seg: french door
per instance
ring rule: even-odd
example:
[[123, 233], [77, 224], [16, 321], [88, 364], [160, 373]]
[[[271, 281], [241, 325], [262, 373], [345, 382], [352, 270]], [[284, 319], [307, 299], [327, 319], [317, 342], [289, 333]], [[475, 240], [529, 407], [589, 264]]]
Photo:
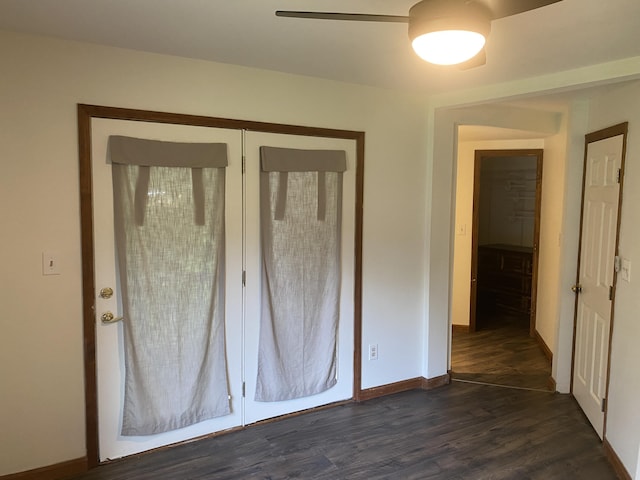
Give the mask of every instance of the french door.
[[[245, 265], [247, 281], [246, 288], [245, 319], [245, 366], [246, 388], [244, 420], [245, 424], [350, 398], [353, 396], [353, 355], [354, 339], [353, 320], [354, 250], [355, 186], [354, 141], [290, 135], [276, 135], [268, 133], [249, 132], [246, 137], [246, 257]], [[341, 283], [339, 324], [338, 328], [337, 383], [334, 387], [316, 395], [277, 402], [259, 402], [255, 400], [258, 358], [260, 303], [254, 300], [260, 297], [261, 258], [259, 254], [260, 222], [257, 213], [259, 206], [259, 150], [260, 146], [281, 147], [299, 149], [334, 149], [347, 151], [347, 169], [343, 175], [341, 267], [342, 276]]]
[[[354, 268], [356, 149], [355, 140], [255, 132], [232, 128], [222, 128], [101, 118], [91, 120], [92, 197], [94, 280], [96, 382], [97, 386], [97, 424], [99, 459], [104, 461], [152, 449], [281, 415], [351, 398], [353, 394], [354, 360]], [[112, 167], [108, 160], [108, 138], [115, 135], [175, 142], [198, 143], [223, 143], [227, 145], [228, 164], [225, 170], [224, 221], [225, 240], [224, 297], [225, 307], [224, 334], [230, 410], [230, 414], [203, 421], [183, 428], [153, 435], [125, 436], [121, 434], [125, 371], [124, 322], [101, 322], [102, 316], [119, 318], [123, 313], [122, 296], [118, 278], [114, 234]], [[343, 175], [342, 228], [340, 241], [341, 269], [337, 350], [337, 382], [333, 387], [319, 394], [290, 400], [267, 402], [255, 400], [261, 311], [260, 296], [261, 288], [260, 191], [260, 150], [262, 146], [315, 150], [342, 150], [346, 152], [347, 168]]]

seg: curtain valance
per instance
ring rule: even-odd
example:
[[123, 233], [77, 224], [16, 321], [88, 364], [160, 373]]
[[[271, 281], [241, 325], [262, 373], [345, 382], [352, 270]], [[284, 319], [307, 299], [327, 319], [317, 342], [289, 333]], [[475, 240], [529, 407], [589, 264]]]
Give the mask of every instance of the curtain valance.
[[196, 168], [219, 168], [228, 166], [227, 153], [227, 143], [191, 143], [162, 141], [122, 136], [109, 136], [109, 152], [112, 163], [128, 165]]
[[309, 172], [313, 171], [320, 172], [342, 172], [346, 171], [346, 154], [344, 151], [332, 150], [306, 150], [261, 146], [260, 151], [263, 171], [292, 172]]
[[293, 172], [317, 172], [317, 220], [324, 220], [326, 212], [326, 172], [343, 173], [346, 169], [346, 151], [332, 150], [307, 150], [260, 146], [262, 172], [279, 172], [279, 181], [274, 220], [284, 220], [288, 191], [288, 173]]
[[202, 168], [224, 168], [228, 166], [227, 151], [227, 143], [196, 143], [172, 142], [121, 136], [109, 136], [109, 156], [112, 164], [124, 166], [139, 166], [138, 179], [135, 191], [135, 221], [138, 226], [143, 226], [149, 193], [150, 167], [164, 167], [191, 168], [192, 188], [195, 221], [196, 225], [204, 225], [205, 200]]

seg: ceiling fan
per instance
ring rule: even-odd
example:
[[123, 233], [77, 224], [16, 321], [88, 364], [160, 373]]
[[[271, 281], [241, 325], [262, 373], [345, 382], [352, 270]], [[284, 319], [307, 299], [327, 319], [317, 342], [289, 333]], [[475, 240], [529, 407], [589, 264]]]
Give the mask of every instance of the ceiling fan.
[[409, 35], [413, 48], [420, 57], [431, 63], [442, 65], [455, 65], [463, 69], [475, 67], [485, 64], [486, 58], [484, 46], [491, 27], [491, 21], [529, 11], [555, 3], [562, 0], [422, 0], [411, 7], [408, 16], [329, 12], [293, 11], [282, 10], [276, 11], [276, 16], [313, 19], [397, 23], [407, 23]]

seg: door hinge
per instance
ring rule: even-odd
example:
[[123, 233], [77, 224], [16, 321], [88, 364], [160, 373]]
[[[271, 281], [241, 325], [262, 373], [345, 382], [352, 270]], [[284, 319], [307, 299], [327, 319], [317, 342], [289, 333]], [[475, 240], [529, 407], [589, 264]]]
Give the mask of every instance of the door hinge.
[[606, 410], [607, 399], [605, 398], [603, 398], [601, 404], [601, 411], [604, 413]]
[[242, 275], [242, 283], [243, 287], [246, 286], [246, 271], [243, 270]]
[[244, 398], [246, 395], [246, 384], [244, 381], [242, 384], [242, 397]]
[[621, 176], [622, 174], [621, 169], [620, 167], [617, 171], [617, 183], [620, 184], [621, 182]]
[[609, 288], [609, 299], [610, 301], [613, 300], [614, 288], [615, 287], [611, 286]]

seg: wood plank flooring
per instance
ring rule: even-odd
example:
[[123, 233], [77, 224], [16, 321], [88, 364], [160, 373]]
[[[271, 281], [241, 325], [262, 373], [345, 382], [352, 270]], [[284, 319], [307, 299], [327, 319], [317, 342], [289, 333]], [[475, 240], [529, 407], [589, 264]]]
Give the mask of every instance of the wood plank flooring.
[[493, 317], [483, 321], [481, 330], [470, 333], [454, 331], [452, 339], [452, 351], [451, 366], [453, 379], [472, 381], [515, 387], [548, 390], [551, 371], [551, 365], [535, 339], [529, 336], [528, 319], [521, 319], [510, 317]]
[[110, 463], [74, 478], [78, 480], [134, 479], [138, 480], [273, 479], [368, 479], [441, 479], [445, 480], [558, 479], [606, 480], [617, 478], [605, 457], [601, 443], [571, 396], [536, 391], [519, 390], [464, 383], [454, 383], [431, 391], [412, 391], [309, 413], [271, 423], [252, 426], [244, 430]]

